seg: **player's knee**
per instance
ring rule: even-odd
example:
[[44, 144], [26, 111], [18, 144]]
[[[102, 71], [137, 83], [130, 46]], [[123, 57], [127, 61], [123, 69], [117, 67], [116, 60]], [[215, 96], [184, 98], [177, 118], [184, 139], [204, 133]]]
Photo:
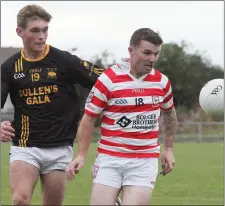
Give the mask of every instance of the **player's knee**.
[[27, 194], [23, 192], [18, 192], [14, 194], [13, 195], [13, 205], [17, 206], [18, 205], [29, 205], [30, 203], [31, 196], [30, 198], [29, 194]]
[[122, 204], [120, 205], [149, 205], [150, 199], [151, 201], [152, 193], [153, 189], [151, 188], [140, 186], [125, 186], [123, 189], [123, 193]]
[[141, 199], [142, 198], [133, 200], [127, 199], [123, 199], [121, 203], [121, 205], [149, 205], [149, 198], [145, 198]]
[[91, 194], [93, 195], [91, 195], [90, 204], [91, 206], [96, 205], [104, 205], [106, 200], [104, 199], [106, 198], [101, 198], [100, 196], [96, 195]]
[[112, 187], [100, 184], [99, 185], [98, 183], [93, 185], [92, 192], [91, 196], [90, 205], [116, 205], [116, 203], [117, 197], [119, 193], [119, 189], [117, 188]]

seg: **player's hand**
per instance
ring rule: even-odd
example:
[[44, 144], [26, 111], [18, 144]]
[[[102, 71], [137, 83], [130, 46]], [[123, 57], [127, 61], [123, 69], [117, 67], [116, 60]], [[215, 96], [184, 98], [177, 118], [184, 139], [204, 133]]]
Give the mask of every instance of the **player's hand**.
[[175, 159], [174, 157], [172, 148], [165, 148], [161, 156], [162, 171], [159, 173], [162, 174], [164, 176], [172, 171], [175, 165]]
[[15, 135], [15, 131], [10, 122], [8, 121], [4, 121], [2, 122], [1, 123], [1, 130], [0, 141], [5, 142], [7, 142], [12, 141], [12, 137], [16, 136]]
[[78, 174], [80, 170], [84, 165], [84, 157], [82, 156], [77, 156], [68, 166], [66, 171], [67, 173], [67, 179], [68, 181], [73, 179], [75, 176], [75, 174]]

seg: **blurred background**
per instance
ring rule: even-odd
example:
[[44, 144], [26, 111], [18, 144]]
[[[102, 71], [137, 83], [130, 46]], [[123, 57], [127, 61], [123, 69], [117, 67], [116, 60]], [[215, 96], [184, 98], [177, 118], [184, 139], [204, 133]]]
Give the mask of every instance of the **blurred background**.
[[[175, 105], [178, 112], [178, 118], [181, 125], [179, 128], [181, 133], [192, 138], [197, 138], [198, 141], [206, 140], [201, 137], [208, 135], [212, 136], [213, 140], [223, 138], [223, 129], [219, 122], [223, 121], [223, 117], [210, 117], [204, 114], [199, 105], [198, 99], [199, 93], [203, 85], [208, 81], [215, 78], [224, 78], [224, 10], [222, 1], [190, 2], [144, 2], [128, 2], [100, 2], [102, 1], [85, 2], [75, 1], [77, 2], [63, 1], [65, 2], [32, 1], [32, 4], [37, 4], [43, 6], [53, 17], [52, 21], [50, 25], [48, 43], [61, 49], [66, 50], [80, 57], [106, 68], [120, 60], [123, 57], [128, 57], [128, 48], [130, 37], [135, 30], [142, 27], [148, 27], [160, 33], [164, 41], [163, 48], [158, 62], [156, 68], [169, 77], [172, 83]], [[22, 46], [22, 41], [16, 34], [15, 30], [16, 26], [16, 16], [19, 10], [24, 6], [31, 3], [24, 1], [14, 2], [1, 1], [1, 39], [0, 64], [11, 55], [19, 51]], [[12, 119], [13, 109], [9, 97], [5, 106], [2, 112], [2, 119]], [[77, 89], [82, 101], [81, 108], [81, 114], [83, 109], [84, 103], [89, 91], [77, 85]], [[211, 127], [214, 128], [211, 135]]]
[[[49, 30], [48, 44], [70, 52], [84, 59], [106, 68], [112, 65], [124, 57], [128, 57], [128, 48], [131, 35], [137, 28], [148, 27], [160, 33], [164, 42], [159, 60], [155, 68], [168, 76], [172, 84], [175, 104], [177, 111], [179, 123], [178, 132], [176, 137], [178, 158], [184, 165], [178, 168], [179, 173], [173, 172], [177, 175], [168, 177], [167, 187], [163, 186], [156, 186], [156, 194], [153, 198], [153, 204], [198, 204], [222, 205], [223, 199], [223, 151], [224, 129], [224, 116], [212, 117], [205, 114], [200, 107], [198, 99], [200, 91], [204, 84], [210, 80], [217, 78], [224, 78], [224, 1], [159, 1], [111, 1], [107, 2], [99, 1], [62, 1], [31, 1], [1, 1], [1, 38], [0, 61], [1, 65], [9, 56], [19, 51], [22, 47], [21, 39], [16, 34], [16, 15], [22, 7], [28, 4], [37, 4], [44, 7], [53, 17]], [[14, 112], [13, 107], [8, 97], [5, 107], [1, 112], [1, 120], [12, 120]], [[88, 194], [76, 199], [69, 189], [68, 195], [65, 201], [69, 204], [88, 204]], [[82, 115], [85, 99], [90, 91], [76, 84], [82, 102], [80, 110]], [[93, 142], [97, 142], [99, 138], [99, 127], [101, 122], [99, 118], [95, 126]], [[3, 199], [5, 204], [9, 204], [9, 198], [8, 189], [3, 188]], [[204, 179], [199, 171], [207, 165], [212, 165], [203, 171], [209, 172]], [[192, 183], [197, 185], [191, 193], [192, 185], [188, 185], [189, 174], [193, 175]], [[169, 184], [175, 184], [175, 193], [167, 194]], [[34, 199], [34, 203], [40, 204], [39, 192]], [[163, 197], [165, 195], [174, 197], [167, 202]], [[185, 176], [186, 167], [194, 169]], [[186, 166], [192, 157], [192, 165]], [[176, 182], [181, 182], [180, 187], [176, 186]], [[218, 178], [213, 180], [213, 173]], [[93, 162], [92, 155], [89, 162]], [[182, 174], [185, 178], [181, 178]]]

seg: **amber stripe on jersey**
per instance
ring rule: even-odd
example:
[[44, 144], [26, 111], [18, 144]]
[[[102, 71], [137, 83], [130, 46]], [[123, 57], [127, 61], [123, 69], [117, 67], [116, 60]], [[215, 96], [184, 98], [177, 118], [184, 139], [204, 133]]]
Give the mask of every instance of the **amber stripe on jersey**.
[[15, 72], [18, 72], [17, 60], [15, 63]]
[[17, 60], [18, 68], [18, 72], [20, 72], [20, 59]]
[[15, 72], [22, 72], [23, 70], [22, 55], [21, 58], [16, 61], [15, 64]]
[[29, 137], [29, 118], [27, 115], [26, 121], [27, 119], [26, 123], [26, 127], [27, 129], [25, 139], [24, 145], [27, 146], [27, 142]]
[[25, 115], [22, 115], [22, 119], [21, 130], [21, 139], [19, 141], [19, 146], [22, 147], [26, 147], [26, 145], [29, 135], [29, 117]]
[[104, 71], [106, 69], [98, 68], [93, 68], [93, 72], [98, 75], [100, 76]]
[[21, 55], [20, 62], [20, 67], [21, 71], [20, 69], [21, 73], [23, 70], [23, 66], [22, 57]]

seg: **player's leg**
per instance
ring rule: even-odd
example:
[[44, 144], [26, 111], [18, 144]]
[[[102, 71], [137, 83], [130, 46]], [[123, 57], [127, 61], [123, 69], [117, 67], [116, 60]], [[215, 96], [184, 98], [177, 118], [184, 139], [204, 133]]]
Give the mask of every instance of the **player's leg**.
[[122, 193], [122, 205], [149, 205], [149, 202], [151, 198], [153, 189], [148, 187], [140, 186], [123, 186]]
[[69, 163], [72, 161], [73, 157], [73, 151], [72, 147], [68, 146], [63, 146], [65, 147], [60, 147], [48, 149], [42, 149], [42, 152], [45, 158], [45, 161], [41, 170], [41, 177], [42, 199], [42, 204], [45, 205], [55, 205], [55, 206], [63, 204], [65, 189], [66, 180], [66, 176], [65, 171]]
[[61, 205], [63, 204], [65, 189], [66, 180], [65, 173], [64, 171], [58, 171], [57, 170], [44, 174], [41, 175], [41, 180], [42, 198], [42, 205], [54, 205], [56, 206]]
[[147, 159], [141, 158], [143, 159], [135, 159], [131, 160], [130, 164], [127, 164], [126, 170], [124, 172], [124, 177], [122, 185], [123, 185], [122, 192], [122, 205], [148, 205], [150, 200], [151, 200], [152, 194], [158, 173], [158, 159], [156, 158]]
[[39, 165], [37, 160], [35, 157], [35, 152], [30, 148], [24, 148], [12, 146], [10, 152], [10, 166], [9, 170], [10, 182], [10, 187], [12, 194], [12, 199], [13, 205], [29, 205], [32, 197], [34, 188], [38, 180], [39, 176], [39, 169], [40, 165]]
[[102, 184], [97, 183], [93, 183], [91, 196], [90, 205], [111, 205], [111, 206], [116, 204], [117, 199], [120, 189], [115, 187], [109, 186]]
[[120, 191], [122, 179], [122, 176], [120, 170], [120, 165], [122, 165], [122, 163], [115, 158], [107, 155], [99, 154], [97, 157], [92, 169], [93, 181], [92, 192], [91, 194], [90, 205], [115, 205], [118, 196]]

